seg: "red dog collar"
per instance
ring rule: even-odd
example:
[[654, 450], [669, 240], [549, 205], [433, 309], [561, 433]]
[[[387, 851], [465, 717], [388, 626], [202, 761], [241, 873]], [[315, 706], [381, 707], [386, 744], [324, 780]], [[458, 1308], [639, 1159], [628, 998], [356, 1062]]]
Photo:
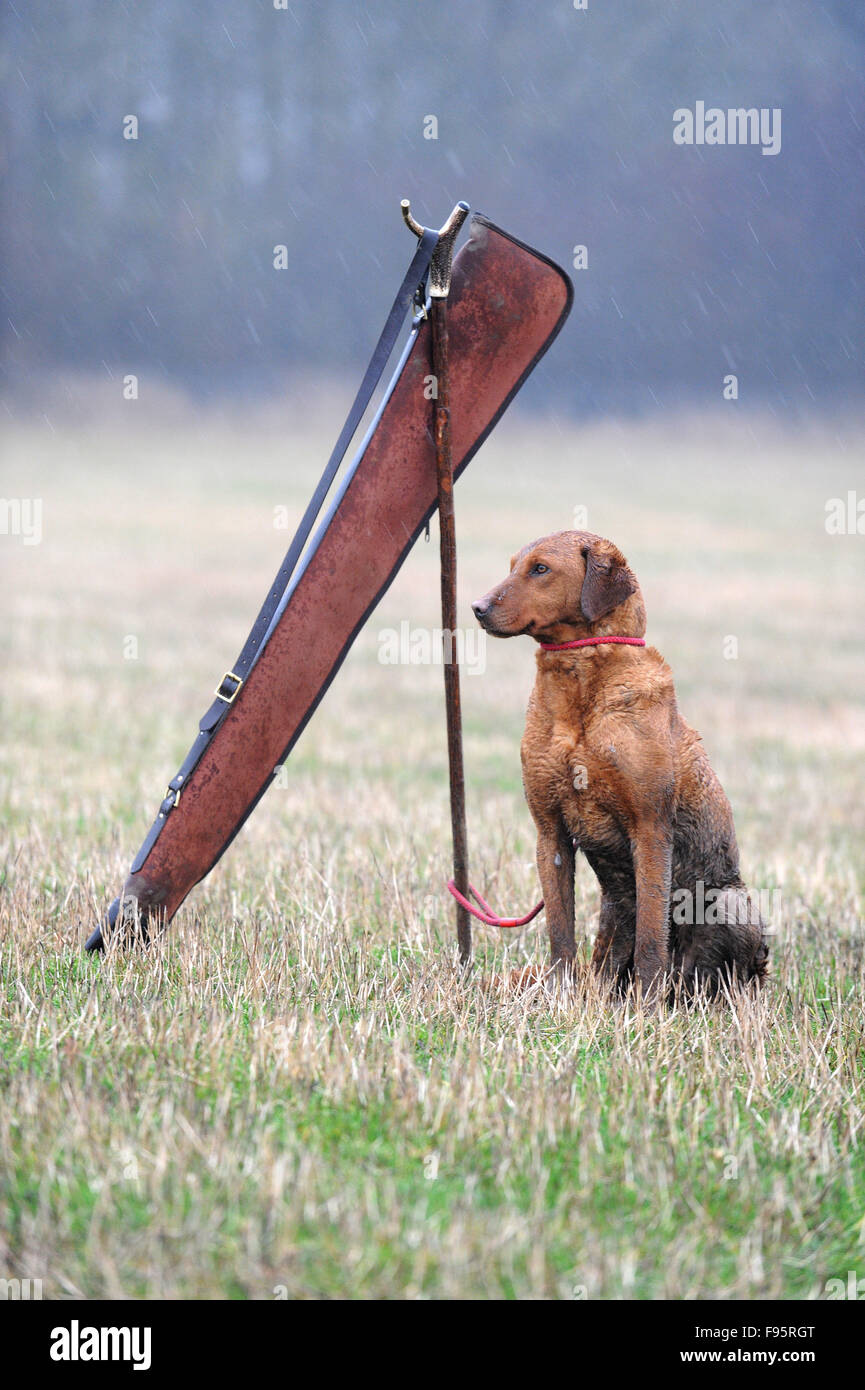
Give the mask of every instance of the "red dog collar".
[[576, 640], [568, 642], [555, 644], [540, 643], [541, 650], [548, 651], [557, 651], [608, 644], [617, 644], [644, 647], [646, 643], [644, 638], [611, 635]]

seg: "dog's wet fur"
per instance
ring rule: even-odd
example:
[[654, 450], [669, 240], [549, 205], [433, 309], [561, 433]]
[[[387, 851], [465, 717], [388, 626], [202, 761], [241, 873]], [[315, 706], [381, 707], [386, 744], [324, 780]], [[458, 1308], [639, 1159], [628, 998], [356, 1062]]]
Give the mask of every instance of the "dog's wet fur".
[[[555, 652], [540, 650], [521, 750], [525, 793], [537, 830], [537, 862], [545, 904], [553, 967], [567, 975], [575, 962], [574, 878], [576, 849], [585, 855], [602, 889], [599, 927], [592, 958], [595, 969], [621, 987], [638, 984], [647, 1000], [663, 988], [711, 993], [766, 976], [768, 952], [765, 924], [741, 877], [732, 811], [699, 737], [679, 713], [671, 671], [655, 647], [605, 644]], [[584, 531], [562, 531], [532, 543], [513, 556], [509, 575], [472, 607], [484, 630], [497, 637], [528, 635], [540, 643], [561, 643], [605, 635], [644, 637], [647, 615], [640, 587], [624, 556], [611, 541]]]

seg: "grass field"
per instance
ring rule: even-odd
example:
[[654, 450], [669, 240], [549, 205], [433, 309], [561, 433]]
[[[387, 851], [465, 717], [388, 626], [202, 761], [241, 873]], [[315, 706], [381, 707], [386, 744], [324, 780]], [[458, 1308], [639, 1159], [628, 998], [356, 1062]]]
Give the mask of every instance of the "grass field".
[[[477, 928], [478, 972], [465, 984], [454, 970], [441, 669], [379, 662], [382, 628], [437, 626], [437, 542], [418, 546], [366, 629], [275, 787], [211, 877], [193, 893], [165, 939], [145, 953], [91, 960], [81, 949], [98, 913], [116, 893], [219, 676], [235, 655], [287, 542], [273, 508], [297, 517], [337, 431], [312, 396], [287, 428], [279, 414], [147, 420], [132, 403], [109, 418], [19, 420], [8, 427], [2, 495], [43, 498], [43, 543], [1, 535], [3, 709], [0, 1104], [0, 1278], [42, 1278], [44, 1297], [825, 1298], [827, 1279], [865, 1276], [865, 1001], [862, 603], [865, 539], [825, 533], [825, 501], [854, 487], [863, 431], [844, 425], [795, 434], [739, 415], [588, 427], [507, 416], [457, 488], [461, 621], [522, 542], [580, 521], [620, 544], [643, 582], [651, 639], [672, 663], [684, 715], [700, 730], [734, 807], [745, 875], [753, 887], [779, 891], [770, 984], [757, 1002], [647, 1016], [582, 986], [572, 999], [483, 997], [480, 971], [544, 957], [543, 918], [519, 935]], [[485, 671], [463, 677], [472, 876], [501, 910], [525, 910], [539, 895], [517, 752], [535, 658], [523, 640], [487, 645]], [[578, 867], [578, 924], [588, 956], [599, 899], [586, 864]]]

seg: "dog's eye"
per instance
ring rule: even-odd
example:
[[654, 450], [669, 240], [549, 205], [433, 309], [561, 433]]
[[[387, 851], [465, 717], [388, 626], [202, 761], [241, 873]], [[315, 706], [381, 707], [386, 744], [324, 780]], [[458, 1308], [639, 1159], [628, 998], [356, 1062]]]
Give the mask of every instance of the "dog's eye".
[[549, 572], [549, 567], [542, 563], [538, 563], [533, 566], [531, 573], [534, 574], [541, 575]]

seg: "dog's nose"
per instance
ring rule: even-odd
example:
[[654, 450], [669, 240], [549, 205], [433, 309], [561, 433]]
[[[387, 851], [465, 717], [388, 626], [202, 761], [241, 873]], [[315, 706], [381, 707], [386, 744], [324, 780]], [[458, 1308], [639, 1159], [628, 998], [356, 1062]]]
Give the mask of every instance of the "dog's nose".
[[480, 600], [472, 603], [472, 610], [478, 620], [482, 619], [489, 611], [490, 604], [485, 600]]

